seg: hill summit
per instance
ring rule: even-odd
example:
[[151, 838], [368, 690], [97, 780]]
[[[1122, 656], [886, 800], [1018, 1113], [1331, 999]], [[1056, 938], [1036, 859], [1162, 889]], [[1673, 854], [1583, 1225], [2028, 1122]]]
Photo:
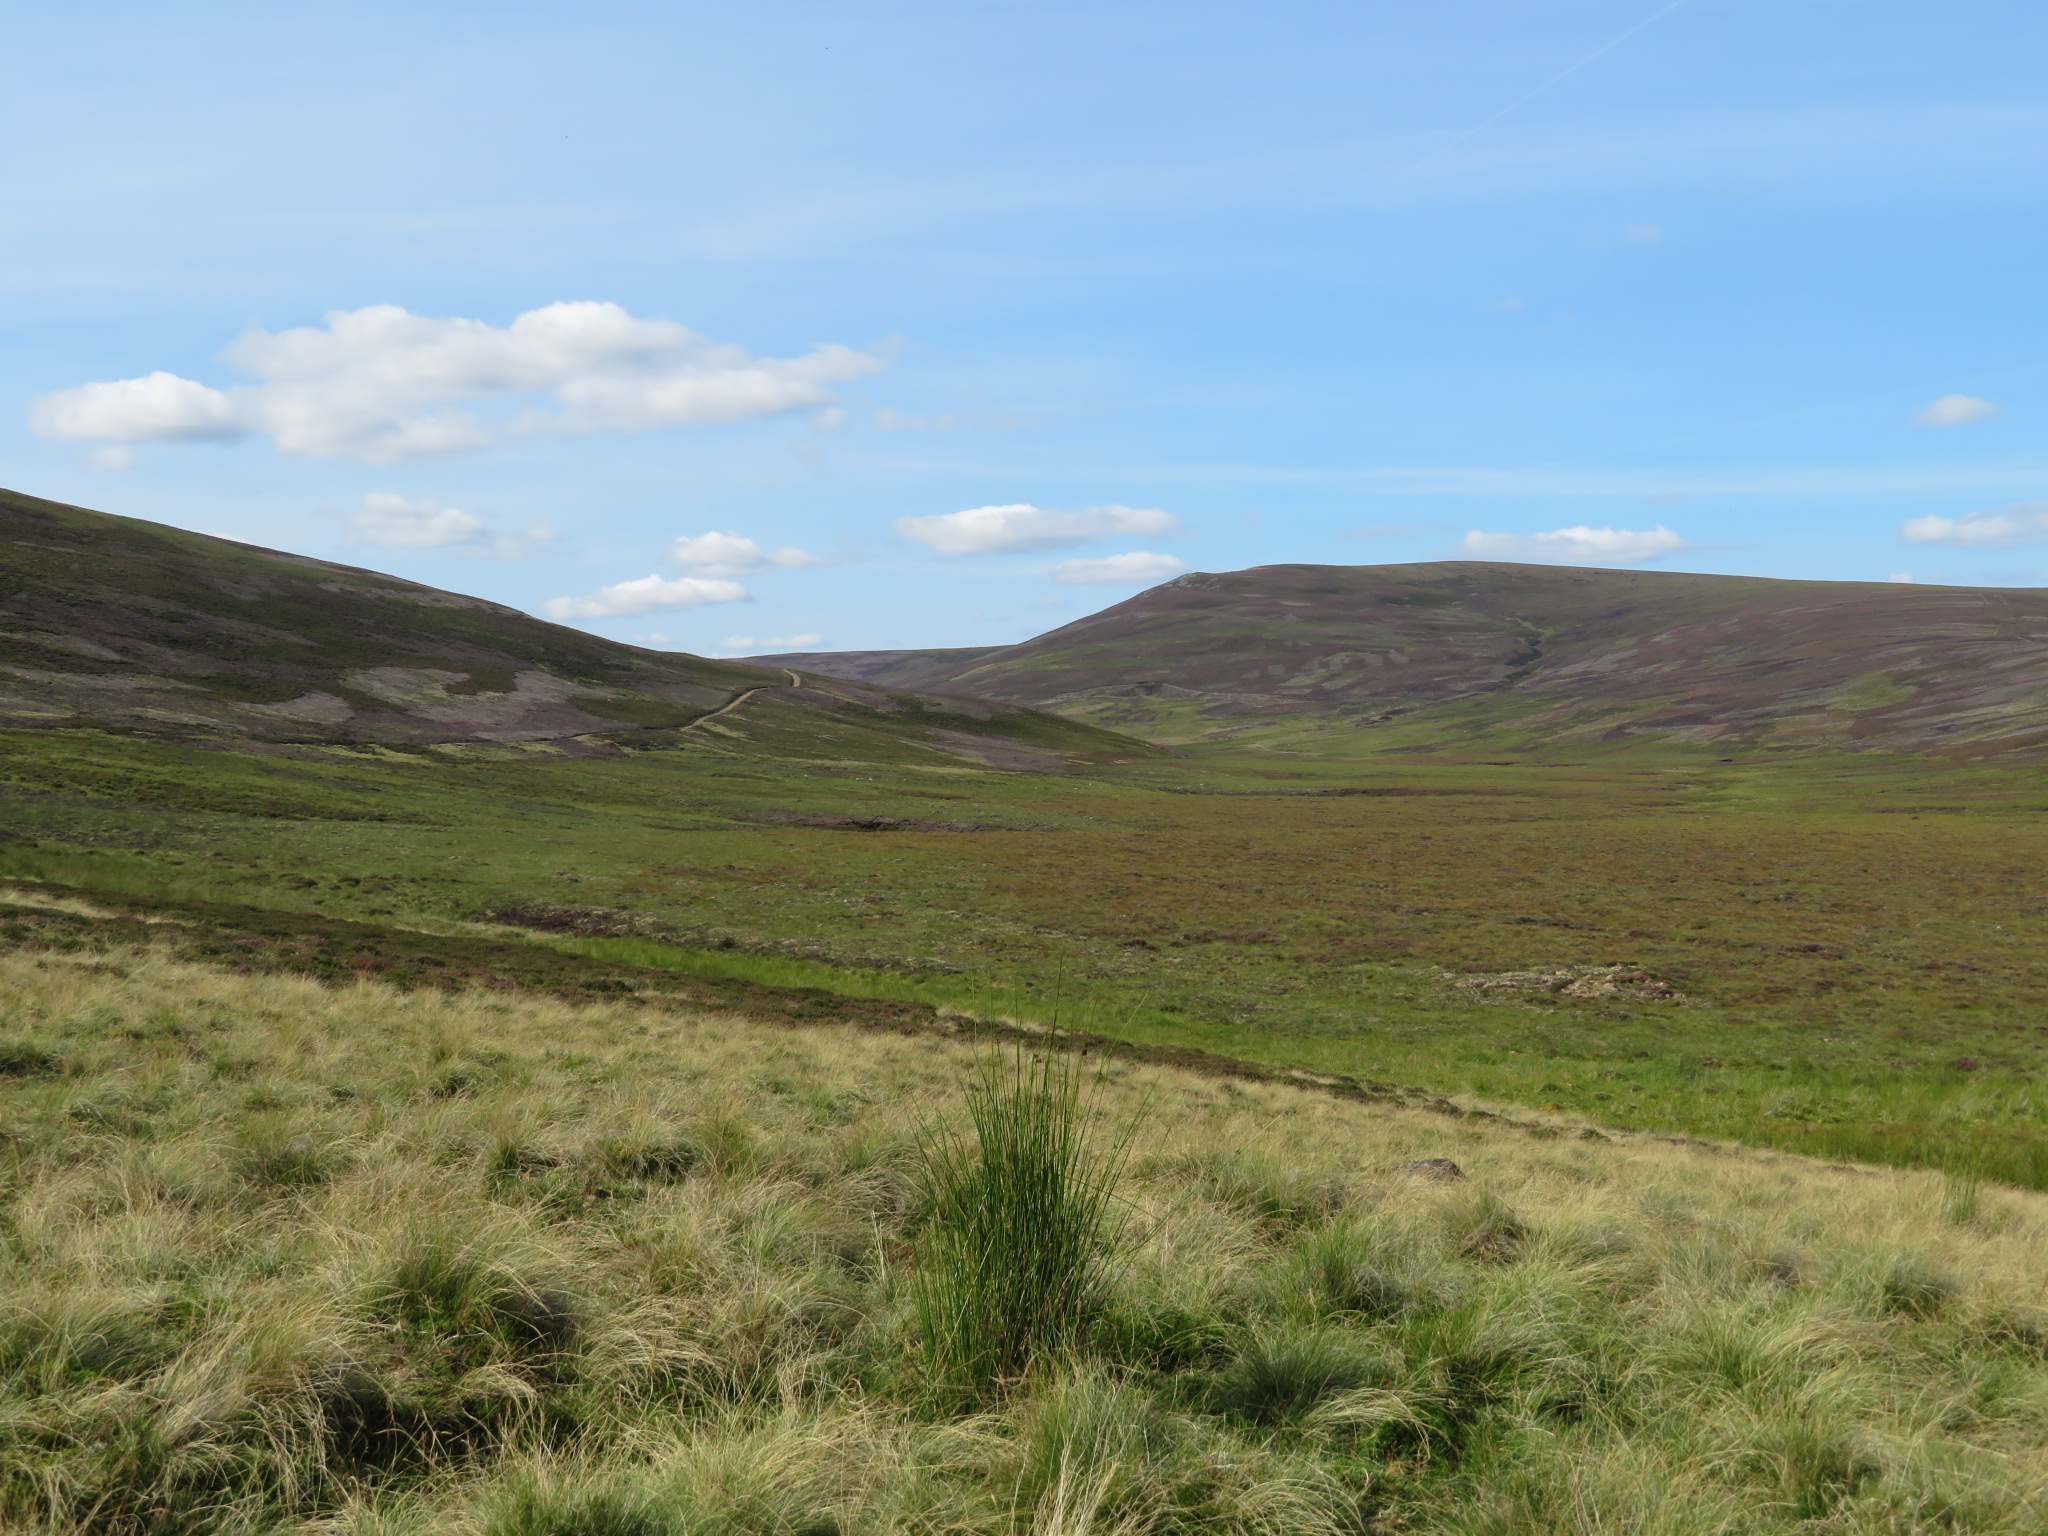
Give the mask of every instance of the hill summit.
[[1468, 562], [1378, 566], [1272, 565], [1223, 574], [1191, 573], [1029, 641], [1006, 647], [755, 658], [894, 685], [1021, 702], [1166, 743], [1281, 741], [1355, 732], [1360, 748], [1516, 747], [1657, 739], [1728, 745], [1859, 748], [1983, 755], [2048, 749], [2048, 590], [1793, 580]]

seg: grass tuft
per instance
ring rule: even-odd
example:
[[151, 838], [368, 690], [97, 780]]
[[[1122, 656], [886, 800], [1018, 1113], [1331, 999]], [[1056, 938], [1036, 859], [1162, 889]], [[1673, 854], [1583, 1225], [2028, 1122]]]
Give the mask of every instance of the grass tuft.
[[1268, 1426], [1296, 1422], [1329, 1399], [1393, 1381], [1396, 1369], [1386, 1357], [1351, 1334], [1329, 1330], [1306, 1330], [1252, 1338], [1235, 1361], [1215, 1378], [1208, 1397], [1214, 1410]]
[[1369, 1234], [1353, 1223], [1337, 1222], [1313, 1232], [1297, 1247], [1294, 1262], [1282, 1279], [1283, 1302], [1313, 1317], [1352, 1317], [1370, 1322], [1397, 1317], [1415, 1306], [1419, 1299], [1413, 1286], [1394, 1272]]
[[1445, 1214], [1456, 1252], [1463, 1257], [1499, 1263], [1512, 1262], [1520, 1257], [1531, 1236], [1529, 1227], [1517, 1213], [1492, 1191], [1484, 1191], [1448, 1209]]
[[978, 1394], [1022, 1376], [1035, 1361], [1070, 1350], [1103, 1310], [1107, 1267], [1118, 1233], [1111, 1208], [1122, 1148], [1095, 1146], [1083, 1109], [1081, 1065], [1073, 1059], [1049, 1053], [1033, 1058], [1020, 1053], [985, 1057], [966, 1095], [972, 1138], [946, 1131], [926, 1138], [927, 1224], [920, 1238], [912, 1294], [928, 1377], [941, 1390]]
[[453, 1362], [475, 1366], [505, 1355], [527, 1361], [551, 1359], [574, 1349], [582, 1330], [582, 1314], [574, 1299], [521, 1273], [515, 1259], [494, 1251], [487, 1243], [465, 1242], [452, 1233], [428, 1232], [419, 1235], [371, 1287], [366, 1300], [369, 1311], [413, 1337], [439, 1345]]
[[36, 1044], [20, 1041], [0, 1041], [0, 1078], [13, 1078], [54, 1075], [63, 1071], [63, 1058], [58, 1052]]
[[1955, 1277], [1934, 1267], [1918, 1256], [1906, 1256], [1892, 1265], [1882, 1279], [1880, 1296], [1882, 1309], [1887, 1313], [1917, 1319], [1931, 1318], [1943, 1310], [1963, 1289]]

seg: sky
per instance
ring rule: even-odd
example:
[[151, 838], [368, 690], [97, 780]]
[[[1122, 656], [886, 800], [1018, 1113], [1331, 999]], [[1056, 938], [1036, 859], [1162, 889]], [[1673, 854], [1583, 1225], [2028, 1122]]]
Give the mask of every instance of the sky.
[[83, 4], [0, 10], [0, 484], [27, 493], [379, 570], [486, 597], [626, 642], [710, 654], [1011, 643], [1193, 569], [1484, 559], [1870, 581], [2048, 584], [2048, 381], [2043, 378], [2048, 11], [2020, 0], [1346, 0], [705, 1], [701, 3]]

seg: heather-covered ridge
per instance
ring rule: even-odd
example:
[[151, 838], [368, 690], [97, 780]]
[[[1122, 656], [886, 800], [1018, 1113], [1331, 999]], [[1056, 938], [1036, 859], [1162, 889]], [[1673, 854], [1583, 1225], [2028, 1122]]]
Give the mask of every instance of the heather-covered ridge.
[[1655, 740], [1739, 747], [1870, 749], [1980, 756], [2048, 749], [2048, 590], [1815, 581], [1463, 562], [1372, 567], [1281, 565], [1182, 577], [1049, 633], [1008, 648], [805, 655], [810, 669], [1029, 704], [1163, 742], [1302, 746], [1321, 751], [1579, 748]]
[[803, 760], [899, 761], [1041, 770], [1149, 755], [1141, 744], [1014, 704], [938, 699], [762, 666], [645, 650], [539, 620], [506, 606], [362, 570], [0, 491], [0, 728], [99, 729], [219, 744], [536, 747], [599, 756], [629, 744]]

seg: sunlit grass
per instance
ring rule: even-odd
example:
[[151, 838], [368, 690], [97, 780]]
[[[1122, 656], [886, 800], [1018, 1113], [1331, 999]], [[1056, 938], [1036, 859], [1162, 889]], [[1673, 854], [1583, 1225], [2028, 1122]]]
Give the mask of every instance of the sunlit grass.
[[[825, 1027], [792, 1030], [631, 1002], [584, 1009], [507, 994], [424, 993], [209, 970], [141, 951], [0, 955], [0, 1130], [0, 1527], [43, 1536], [573, 1536], [934, 1532], [1585, 1533], [2037, 1532], [2048, 1518], [2048, 1203], [1990, 1184], [1655, 1142], [1545, 1140], [1495, 1125], [1131, 1067], [990, 1070], [984, 1046]], [[931, 1391], [931, 1329], [919, 1288], [949, 1273], [945, 1232], [996, 1233], [1023, 1309], [995, 1307], [1008, 1387], [970, 1412]], [[1403, 1171], [1416, 1157], [1454, 1157], [1466, 1177], [1438, 1182]], [[1046, 1328], [1048, 1295], [1080, 1303]], [[1119, 1169], [1114, 1130], [1137, 1128]]]

